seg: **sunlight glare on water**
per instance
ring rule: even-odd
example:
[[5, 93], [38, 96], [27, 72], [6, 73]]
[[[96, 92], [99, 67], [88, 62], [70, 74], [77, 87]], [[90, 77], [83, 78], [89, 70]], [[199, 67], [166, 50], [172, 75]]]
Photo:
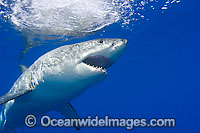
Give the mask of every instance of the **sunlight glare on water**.
[[22, 31], [27, 29], [33, 32], [45, 34], [61, 34], [72, 35], [78, 33], [91, 32], [100, 29], [105, 26], [116, 22], [120, 19], [118, 14], [115, 9], [112, 5], [112, 3], [106, 0], [75, 0], [71, 1], [67, 0], [15, 0], [10, 7], [11, 13], [5, 15], [9, 18], [10, 22], [16, 26], [16, 28]]
[[[117, 22], [121, 23], [122, 27], [125, 25], [129, 25], [130, 21], [136, 21], [138, 17], [143, 18], [145, 17], [139, 11], [144, 10], [149, 3], [155, 3], [160, 1], [158, 0], [0, 0], [0, 11], [1, 19], [9, 22], [18, 30], [24, 32], [31, 31], [31, 33], [46, 35], [56, 35], [71, 36], [82, 35], [101, 29], [106, 26]], [[180, 2], [180, 0], [165, 0], [166, 4], [162, 8], [164, 11], [171, 4]], [[149, 7], [154, 9], [154, 6]]]

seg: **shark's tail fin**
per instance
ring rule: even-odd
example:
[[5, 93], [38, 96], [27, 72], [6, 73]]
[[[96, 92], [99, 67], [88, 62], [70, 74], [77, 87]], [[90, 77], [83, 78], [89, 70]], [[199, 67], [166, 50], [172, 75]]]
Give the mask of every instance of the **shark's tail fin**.
[[[0, 133], [14, 133], [17, 128], [21, 128], [21, 129], [24, 127], [19, 127], [24, 124], [24, 120], [19, 119], [21, 120], [19, 122], [18, 115], [15, 114], [15, 109], [14, 112], [10, 113], [10, 111], [8, 107], [10, 107], [10, 105], [8, 105], [4, 104], [0, 113]], [[20, 118], [22, 117], [20, 116], [19, 116]], [[13, 103], [8, 103], [11, 104]]]
[[5, 123], [6, 121], [4, 113], [4, 107], [5, 109], [4, 105], [3, 105], [0, 115], [0, 133], [2, 133], [6, 132], [4, 126], [5, 128]]
[[5, 111], [3, 106], [0, 116], [0, 133], [13, 133], [14, 131], [14, 129], [9, 128], [7, 124], [6, 123], [6, 118], [4, 114], [5, 114]]
[[3, 109], [0, 114], [0, 132], [1, 132], [3, 125], [4, 122], [3, 117]]

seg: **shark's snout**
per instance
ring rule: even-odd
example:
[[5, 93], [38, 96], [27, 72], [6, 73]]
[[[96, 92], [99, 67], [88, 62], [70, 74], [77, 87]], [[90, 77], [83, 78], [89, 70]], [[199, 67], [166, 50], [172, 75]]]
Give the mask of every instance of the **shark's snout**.
[[128, 41], [127, 39], [119, 39], [114, 46], [114, 48], [111, 53], [110, 55], [109, 53], [109, 58], [113, 63], [116, 62], [123, 53], [126, 48]]
[[128, 40], [127, 39], [122, 39], [122, 41], [123, 41], [126, 46], [128, 42]]

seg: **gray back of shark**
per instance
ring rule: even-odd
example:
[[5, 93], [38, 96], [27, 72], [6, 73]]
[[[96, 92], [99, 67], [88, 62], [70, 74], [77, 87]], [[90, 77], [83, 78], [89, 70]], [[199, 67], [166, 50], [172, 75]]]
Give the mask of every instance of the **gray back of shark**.
[[[122, 54], [127, 44], [127, 40], [123, 39], [97, 39], [71, 45], [66, 45], [58, 48], [47, 53], [42, 56], [31, 65], [28, 69], [24, 68], [22, 75], [16, 81], [8, 93], [1, 97], [0, 98], [0, 104], [5, 103], [2, 110], [0, 120], [0, 126], [1, 130], [6, 131], [10, 131], [23, 126], [24, 118], [29, 114], [33, 114], [37, 116], [41, 115], [50, 111], [54, 110], [61, 113], [67, 118], [79, 118], [76, 112], [69, 102], [72, 99], [83, 93], [86, 89], [102, 81], [106, 78], [107, 73], [106, 68], [110, 67]], [[74, 126], [78, 129], [81, 128], [76, 125]], [[17, 116], [15, 115], [17, 111]]]

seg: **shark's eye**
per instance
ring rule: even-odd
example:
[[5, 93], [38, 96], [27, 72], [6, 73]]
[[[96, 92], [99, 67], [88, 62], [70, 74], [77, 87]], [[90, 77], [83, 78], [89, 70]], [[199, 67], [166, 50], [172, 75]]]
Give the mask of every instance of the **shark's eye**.
[[100, 40], [99, 43], [103, 43], [103, 40]]
[[115, 46], [115, 43], [112, 43], [112, 46]]

